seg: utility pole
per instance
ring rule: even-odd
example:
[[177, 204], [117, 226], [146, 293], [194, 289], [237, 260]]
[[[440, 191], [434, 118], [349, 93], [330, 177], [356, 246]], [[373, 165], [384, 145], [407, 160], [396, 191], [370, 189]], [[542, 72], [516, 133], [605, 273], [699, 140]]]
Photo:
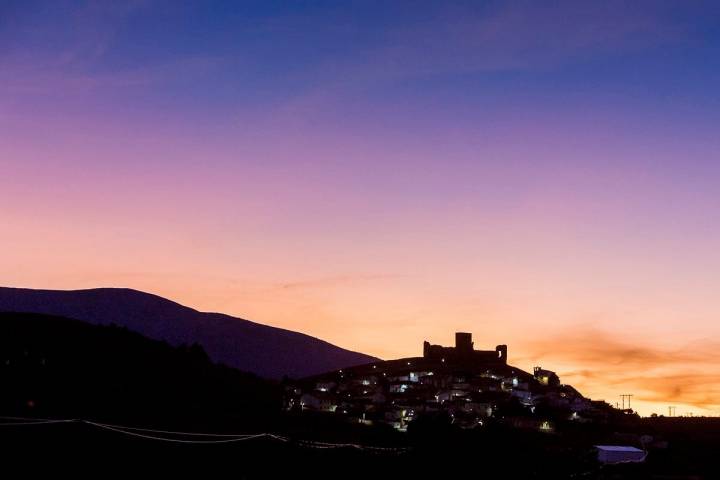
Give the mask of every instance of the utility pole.
[[622, 394], [620, 396], [622, 400], [623, 410], [625, 410], [625, 400], [627, 397], [628, 405], [628, 409], [632, 408], [631, 407], [631, 397], [635, 396], [632, 394]]

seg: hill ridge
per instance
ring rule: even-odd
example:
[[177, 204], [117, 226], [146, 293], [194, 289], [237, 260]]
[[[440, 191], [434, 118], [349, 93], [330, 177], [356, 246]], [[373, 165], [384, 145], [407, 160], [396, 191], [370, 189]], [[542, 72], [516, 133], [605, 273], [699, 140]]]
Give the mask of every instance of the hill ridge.
[[124, 287], [104, 287], [74, 290], [60, 290], [0, 287], [0, 311], [12, 311], [56, 315], [102, 325], [116, 323], [156, 340], [164, 340], [173, 345], [197, 343], [203, 346], [214, 361], [270, 378], [280, 378], [286, 375], [297, 378], [335, 369], [377, 361], [374, 357], [340, 347], [307, 334], [264, 324], [218, 312], [203, 312], [155, 294]]

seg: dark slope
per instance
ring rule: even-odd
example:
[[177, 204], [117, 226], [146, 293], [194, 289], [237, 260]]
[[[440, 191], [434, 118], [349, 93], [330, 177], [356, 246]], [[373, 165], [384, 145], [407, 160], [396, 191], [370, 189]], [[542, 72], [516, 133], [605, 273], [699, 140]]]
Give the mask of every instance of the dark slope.
[[21, 289], [0, 287], [0, 312], [28, 312], [62, 316], [96, 324], [108, 325], [112, 323], [126, 327], [153, 339], [166, 341], [172, 345], [200, 343], [212, 360], [269, 378], [280, 378], [284, 375], [298, 378], [344, 367], [368, 363], [378, 359], [363, 354], [346, 350], [305, 334], [268, 326], [218, 313], [203, 313], [158, 296], [130, 289], [107, 288], [70, 291]]
[[200, 346], [172, 347], [164, 342], [149, 339], [122, 327], [94, 325], [76, 320], [39, 314], [21, 313], [0, 313], [0, 383], [3, 387], [0, 397], [0, 410], [5, 413], [42, 417], [97, 418], [123, 421], [162, 420], [190, 422], [215, 418], [230, 419], [266, 419], [276, 416], [281, 404], [281, 387], [277, 383], [221, 365], [213, 364]]

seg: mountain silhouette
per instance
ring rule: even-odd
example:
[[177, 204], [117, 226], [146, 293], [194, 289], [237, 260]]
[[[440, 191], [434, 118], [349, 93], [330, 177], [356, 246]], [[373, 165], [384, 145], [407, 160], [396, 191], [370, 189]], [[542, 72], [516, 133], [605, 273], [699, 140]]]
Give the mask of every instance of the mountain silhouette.
[[344, 349], [305, 334], [260, 324], [247, 320], [223, 314], [201, 312], [161, 297], [132, 289], [120, 288], [104, 288], [81, 290], [41, 290], [0, 287], [0, 312], [19, 312], [38, 313], [70, 318], [101, 325], [117, 324], [156, 340], [163, 340], [174, 346], [200, 344], [213, 361], [268, 378], [278, 379], [284, 376], [299, 378], [332, 370], [377, 361], [375, 357]]

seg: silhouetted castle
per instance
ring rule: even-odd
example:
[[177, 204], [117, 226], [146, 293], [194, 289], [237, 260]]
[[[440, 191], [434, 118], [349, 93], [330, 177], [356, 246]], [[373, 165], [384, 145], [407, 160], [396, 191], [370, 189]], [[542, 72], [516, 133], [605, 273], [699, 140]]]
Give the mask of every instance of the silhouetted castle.
[[474, 350], [474, 345], [472, 341], [472, 334], [464, 332], [456, 332], [455, 337], [455, 347], [445, 347], [438, 345], [433, 345], [426, 341], [423, 343], [423, 357], [429, 359], [444, 359], [456, 361], [468, 361], [470, 360], [485, 363], [507, 363], [507, 345], [500, 345], [496, 346], [495, 350]]
[[406, 431], [408, 425], [421, 415], [448, 414], [453, 424], [462, 428], [475, 428], [496, 419], [545, 431], [552, 428], [548, 412], [554, 411], [569, 421], [580, 420], [583, 415], [592, 416], [595, 409], [594, 404], [570, 386], [561, 384], [555, 372], [536, 367], [532, 374], [507, 363], [507, 345], [499, 345], [493, 350], [475, 350], [471, 333], [456, 332], [454, 347], [445, 347], [423, 342], [423, 356], [381, 361], [341, 369], [287, 383], [285, 387], [285, 409], [292, 411], [328, 412], [349, 421], [369, 425], [378, 423], [388, 424], [401, 431]]

